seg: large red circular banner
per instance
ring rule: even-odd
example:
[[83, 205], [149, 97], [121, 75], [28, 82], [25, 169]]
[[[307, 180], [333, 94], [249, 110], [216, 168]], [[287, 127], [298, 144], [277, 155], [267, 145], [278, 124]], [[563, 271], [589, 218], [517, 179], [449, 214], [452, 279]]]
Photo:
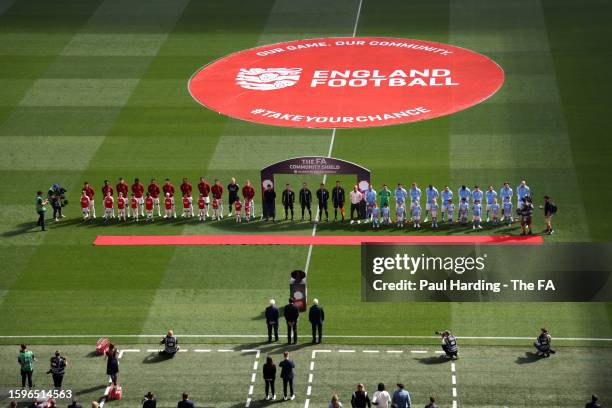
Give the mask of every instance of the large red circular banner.
[[460, 111], [479, 103], [494, 94], [503, 84], [504, 72], [494, 61], [478, 53], [458, 47], [439, 43], [405, 39], [364, 37], [352, 38], [341, 37], [301, 40], [269, 45], [241, 51], [212, 62], [195, 73], [189, 82], [189, 91], [198, 102], [210, 109], [235, 118], [269, 125], [316, 128], [343, 128], [391, 125], [430, 119]]

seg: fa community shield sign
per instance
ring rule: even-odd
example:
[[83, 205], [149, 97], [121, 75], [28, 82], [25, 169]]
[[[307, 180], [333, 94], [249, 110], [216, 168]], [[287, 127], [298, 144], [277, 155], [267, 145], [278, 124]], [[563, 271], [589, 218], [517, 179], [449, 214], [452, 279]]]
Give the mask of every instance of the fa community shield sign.
[[475, 105], [492, 96], [504, 83], [504, 73], [500, 66], [486, 56], [463, 48], [434, 42], [405, 39], [368, 37], [348, 38], [339, 37], [291, 41], [241, 51], [212, 62], [195, 73], [189, 81], [189, 90], [194, 99], [209, 109], [235, 118], [269, 125], [312, 128], [338, 128], [367, 127], [400, 124], [434, 118], [463, 110]]

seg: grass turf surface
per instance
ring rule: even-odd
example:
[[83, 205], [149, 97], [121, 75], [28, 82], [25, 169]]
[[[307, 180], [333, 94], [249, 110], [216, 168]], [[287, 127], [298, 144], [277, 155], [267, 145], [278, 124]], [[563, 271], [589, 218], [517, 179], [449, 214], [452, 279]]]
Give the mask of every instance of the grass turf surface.
[[[0, 181], [5, 188], [0, 193], [0, 335], [161, 333], [171, 326], [179, 333], [244, 334], [262, 333], [261, 309], [268, 297], [286, 298], [288, 271], [305, 266], [308, 248], [282, 247], [152, 248], [94, 248], [91, 243], [97, 234], [312, 233], [311, 223], [235, 225], [233, 221], [202, 225], [182, 222], [122, 226], [80, 223], [77, 202], [79, 188], [86, 179], [99, 189], [103, 179], [169, 177], [178, 182], [183, 176], [227, 179], [258, 179], [260, 168], [272, 162], [299, 155], [326, 155], [332, 131], [276, 128], [239, 122], [200, 108], [186, 92], [186, 81], [199, 66], [229, 53], [254, 46], [291, 39], [352, 34], [358, 6], [357, 1], [317, 2], [302, 5], [287, 1], [226, 2], [85, 0], [81, 2], [24, 0], [0, 8], [0, 141]], [[610, 219], [603, 217], [610, 192], [603, 189], [610, 151], [608, 81], [602, 80], [599, 67], [608, 62], [604, 38], [610, 38], [609, 5], [593, 0], [578, 6], [571, 2], [487, 2], [483, 1], [377, 2], [365, 0], [357, 27], [357, 35], [392, 36], [446, 42], [484, 53], [500, 63], [508, 76], [503, 89], [487, 102], [452, 116], [404, 126], [337, 131], [332, 155], [364, 165], [372, 170], [374, 185], [397, 182], [457, 186], [527, 180], [537, 197], [548, 192], [559, 206], [558, 231], [549, 241], [609, 241]], [[327, 332], [335, 334], [430, 335], [434, 329], [449, 327], [461, 336], [532, 336], [541, 324], [562, 337], [612, 337], [610, 304], [567, 303], [457, 304], [361, 304], [359, 282], [359, 248], [313, 248], [309, 272], [309, 295], [319, 297], [328, 316]], [[59, 181], [70, 190], [67, 218], [43, 235], [33, 228], [33, 192]], [[368, 226], [320, 225], [316, 234], [364, 234]], [[513, 380], [501, 380], [500, 391], [507, 398], [525, 389], [511, 388]], [[391, 339], [363, 340], [338, 339], [333, 342], [400, 343]], [[276, 182], [298, 184], [303, 178], [279, 177]], [[63, 339], [67, 342], [91, 343], [91, 339]], [[35, 339], [37, 343], [56, 343], [55, 339]], [[320, 177], [304, 178], [315, 186]], [[497, 340], [494, 344], [513, 344], [512, 340]], [[562, 394], [543, 390], [543, 396]], [[4, 343], [20, 342], [15, 339], [0, 339]], [[341, 178], [349, 186], [353, 178]]]

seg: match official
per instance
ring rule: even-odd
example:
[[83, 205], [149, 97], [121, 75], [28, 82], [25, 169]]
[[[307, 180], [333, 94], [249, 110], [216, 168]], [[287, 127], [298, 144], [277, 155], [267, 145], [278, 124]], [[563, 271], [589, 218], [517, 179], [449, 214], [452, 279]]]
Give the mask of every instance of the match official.
[[544, 195], [544, 205], [539, 208], [544, 210], [544, 214], [546, 226], [545, 234], [552, 235], [554, 232], [552, 225], [552, 219], [553, 215], [557, 212], [557, 207], [552, 201], [548, 195]]
[[593, 394], [590, 402], [585, 405], [585, 408], [600, 408], [603, 407], [599, 404], [597, 395]]
[[58, 349], [50, 360], [50, 369], [47, 373], [52, 375], [54, 386], [55, 388], [60, 389], [62, 386], [65, 370], [68, 366], [68, 362], [66, 358], [62, 355]]
[[290, 399], [293, 400], [295, 399], [293, 379], [294, 379], [294, 375], [295, 363], [289, 358], [287, 350], [283, 354], [283, 360], [278, 364], [281, 369], [280, 377], [282, 378], [283, 382], [283, 391], [284, 395], [283, 400], [287, 401], [287, 386], [289, 386], [290, 394]]
[[[314, 344], [321, 343], [322, 337], [322, 331], [324, 319], [324, 312], [323, 308], [319, 306], [318, 299], [314, 298], [313, 303], [309, 311], [309, 320], [312, 326], [312, 343]], [[316, 336], [318, 332], [318, 337]]]
[[307, 183], [304, 182], [299, 192], [299, 202], [301, 206], [301, 221], [304, 221], [304, 217], [305, 209], [307, 209], [309, 214], [309, 220], [312, 221], [311, 202], [312, 204], [312, 195], [311, 191], [307, 188]]
[[336, 181], [336, 184], [331, 193], [332, 203], [334, 207], [334, 221], [337, 221], [337, 212], [339, 208], [341, 215], [341, 220], [344, 221], [345, 217], [345, 211], [344, 207], [345, 197], [345, 192], [339, 181]]
[[270, 299], [269, 305], [265, 310], [265, 315], [267, 327], [268, 338], [268, 342], [272, 342], [272, 332], [274, 332], [274, 336], [275, 340], [273, 341], [278, 341], [278, 334], [279, 314], [279, 310], [277, 306], [274, 299]]
[[286, 184], [285, 189], [282, 193], [282, 202], [284, 209], [285, 215], [285, 219], [287, 221], [289, 210], [291, 214], [291, 221], [293, 221], [294, 215], [294, 210], [295, 194], [293, 190], [291, 189], [290, 184]]
[[325, 212], [326, 220], [327, 222], [329, 220], [328, 207], [329, 191], [325, 187], [324, 183], [321, 183], [319, 188], [316, 193], [318, 201], [318, 219], [322, 219], [323, 215], [323, 212]]
[[299, 316], [299, 312], [298, 308], [294, 304], [294, 299], [290, 298], [288, 304], [284, 308], [284, 316], [286, 321], [287, 329], [287, 334], [288, 344], [292, 344], [292, 334], [293, 336], [293, 344], [296, 344], [298, 336], [297, 332], [297, 328]]

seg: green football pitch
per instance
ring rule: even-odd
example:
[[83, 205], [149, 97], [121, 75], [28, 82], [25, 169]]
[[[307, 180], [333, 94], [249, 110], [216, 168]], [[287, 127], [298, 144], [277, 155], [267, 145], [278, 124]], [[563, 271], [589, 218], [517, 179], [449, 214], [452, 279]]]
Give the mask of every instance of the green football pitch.
[[[559, 207], [554, 235], [545, 237], [545, 242], [609, 242], [612, 223], [607, 210], [611, 200], [608, 175], [611, 146], [609, 56], [611, 6], [604, 1], [534, 0], [333, 1], [107, 0], [0, 0], [0, 283], [0, 403], [8, 404], [7, 390], [18, 385], [15, 344], [26, 342], [40, 355], [36, 384], [47, 388], [46, 360], [60, 346], [73, 364], [65, 383], [84, 401], [100, 397], [105, 390], [104, 363], [89, 355], [98, 336], [107, 335], [124, 351], [121, 362], [125, 399], [111, 406], [137, 406], [146, 390], [155, 391], [162, 406], [171, 406], [184, 389], [207, 406], [245, 406], [250, 385], [254, 383], [253, 403], [261, 404], [261, 376], [252, 366], [271, 352], [277, 360], [283, 348], [261, 344], [265, 324], [262, 313], [268, 299], [287, 300], [289, 271], [307, 268], [309, 298], [318, 297], [326, 312], [326, 344], [315, 348], [302, 343], [292, 352], [299, 367], [295, 406], [323, 406], [335, 391], [346, 405], [356, 382], [364, 382], [372, 393], [377, 382], [404, 382], [420, 406], [432, 392], [442, 405], [516, 407], [578, 406], [596, 391], [608, 405], [612, 399], [609, 383], [612, 338], [611, 303], [362, 303], [359, 247], [255, 246], [93, 247], [97, 235], [315, 234], [320, 235], [376, 234], [459, 235], [473, 234], [465, 229], [371, 231], [368, 226], [299, 222], [255, 223], [176, 221], [119, 225], [81, 221], [78, 196], [85, 180], [95, 187], [99, 214], [102, 180], [170, 178], [177, 184], [184, 177], [258, 182], [261, 167], [295, 156], [333, 156], [370, 168], [374, 185], [417, 182], [452, 187], [509, 183], [514, 187], [526, 179], [538, 203], [548, 193]], [[203, 108], [188, 95], [187, 79], [202, 66], [225, 55], [255, 46], [305, 38], [353, 36], [382, 36], [436, 41], [461, 46], [489, 56], [505, 70], [505, 85], [489, 100], [453, 115], [407, 125], [361, 129], [299, 129], [265, 126], [234, 120]], [[55, 183], [67, 187], [69, 203], [61, 222], [48, 221], [48, 232], [35, 228], [34, 193]], [[455, 363], [457, 383], [453, 388], [450, 362], [438, 363], [433, 330], [451, 328], [460, 338], [462, 358]], [[157, 362], [147, 350], [170, 327], [190, 350], [169, 361]], [[542, 325], [550, 330], [560, 351], [550, 359], [534, 361], [526, 353]], [[320, 177], [282, 176], [275, 183], [318, 185]], [[477, 234], [519, 234], [518, 225], [486, 229]], [[535, 231], [544, 229], [542, 215], [537, 214]], [[301, 341], [310, 339], [303, 323]], [[341, 176], [346, 187], [355, 180]]]

